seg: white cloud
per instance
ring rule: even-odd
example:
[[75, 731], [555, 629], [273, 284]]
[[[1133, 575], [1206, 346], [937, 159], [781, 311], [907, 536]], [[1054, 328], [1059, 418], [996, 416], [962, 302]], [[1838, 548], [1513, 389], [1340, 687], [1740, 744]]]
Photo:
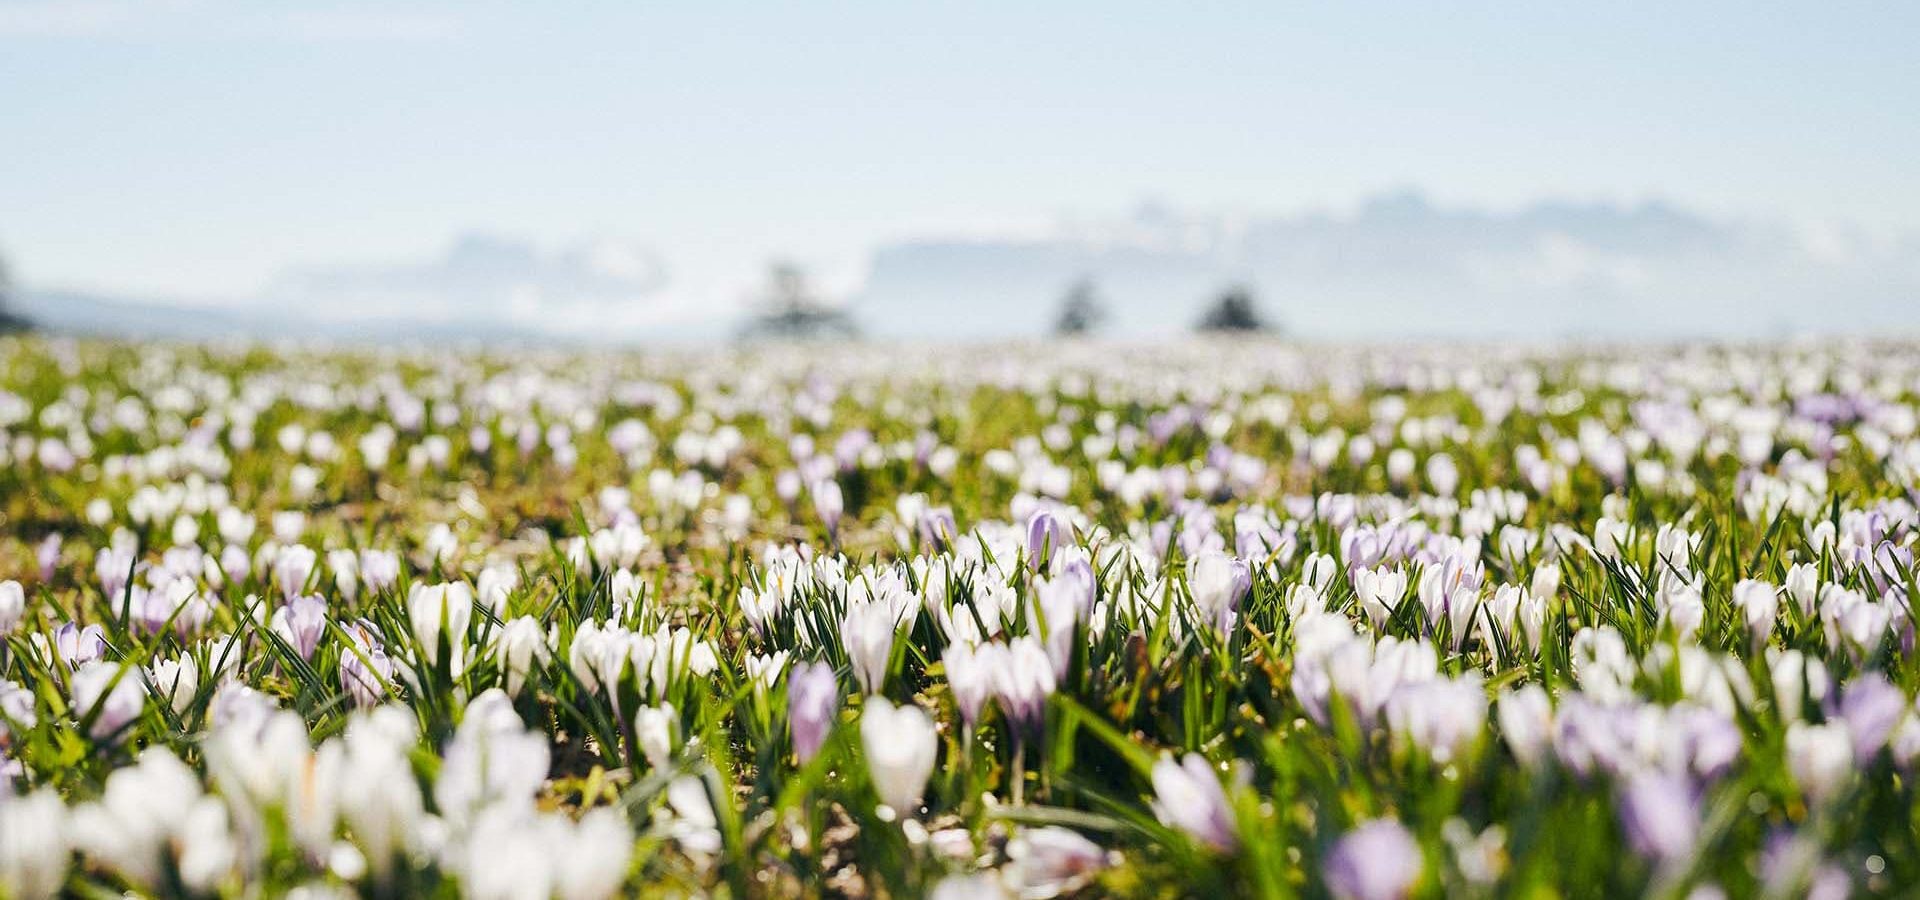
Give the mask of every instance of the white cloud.
[[515, 239], [474, 234], [455, 239], [443, 253], [425, 261], [373, 264], [333, 264], [301, 267], [277, 278], [247, 307], [304, 310], [309, 318], [326, 323], [363, 325], [386, 321], [486, 328], [508, 325], [540, 333], [630, 332], [679, 322], [694, 311], [663, 293], [669, 282], [665, 266], [648, 246], [603, 237], [549, 250]]
[[1350, 211], [1240, 218], [1180, 211], [1155, 203], [1121, 218], [1064, 223], [1047, 235], [997, 238], [937, 236], [897, 241], [879, 248], [857, 309], [876, 332], [985, 336], [1042, 332], [1066, 286], [1090, 276], [1108, 300], [1116, 330], [1138, 336], [1187, 329], [1208, 297], [1230, 282], [1252, 282], [1268, 308], [1296, 332], [1322, 337], [1607, 335], [1612, 336], [1722, 335], [1730, 337], [1914, 327], [1904, 311], [1920, 301], [1920, 241], [1869, 236], [1854, 228], [1723, 221], [1658, 202], [1635, 204], [1541, 202], [1511, 212], [1437, 206], [1414, 191], [1375, 197]]

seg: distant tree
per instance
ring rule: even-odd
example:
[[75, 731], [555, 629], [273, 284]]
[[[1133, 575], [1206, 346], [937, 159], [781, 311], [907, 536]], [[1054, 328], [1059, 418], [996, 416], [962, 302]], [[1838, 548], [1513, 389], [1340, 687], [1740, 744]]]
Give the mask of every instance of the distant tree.
[[806, 339], [835, 337], [848, 338], [856, 336], [859, 331], [845, 310], [820, 299], [811, 289], [802, 270], [791, 263], [777, 262], [770, 267], [767, 294], [757, 302], [755, 311], [742, 331], [743, 336], [788, 339]]
[[1107, 323], [1108, 311], [1100, 301], [1092, 281], [1084, 278], [1075, 282], [1068, 290], [1062, 301], [1054, 329], [1057, 336], [1083, 336], [1099, 330]]
[[1196, 326], [1199, 331], [1217, 333], [1247, 333], [1265, 331], [1269, 326], [1259, 308], [1250, 288], [1244, 285], [1237, 284], [1226, 288], [1206, 310]]
[[15, 311], [13, 307], [14, 296], [12, 279], [4, 257], [0, 257], [0, 334], [21, 332], [30, 329], [32, 325], [31, 321]]

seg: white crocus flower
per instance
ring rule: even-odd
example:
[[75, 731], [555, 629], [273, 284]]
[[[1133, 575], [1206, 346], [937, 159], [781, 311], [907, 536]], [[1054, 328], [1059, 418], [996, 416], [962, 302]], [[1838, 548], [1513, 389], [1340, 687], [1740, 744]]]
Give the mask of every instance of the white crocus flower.
[[914, 815], [936, 760], [939, 740], [932, 722], [924, 712], [912, 705], [896, 707], [880, 696], [869, 697], [861, 716], [860, 728], [869, 774], [881, 801], [897, 815], [907, 817]]
[[841, 640], [856, 678], [866, 692], [875, 693], [882, 689], [888, 674], [893, 646], [899, 624], [896, 614], [883, 601], [868, 601], [851, 603], [841, 623]]
[[536, 663], [544, 666], [550, 655], [539, 622], [530, 616], [521, 616], [505, 623], [495, 638], [495, 656], [504, 678], [507, 694], [517, 697], [521, 693], [527, 677]]
[[410, 593], [407, 606], [413, 633], [420, 646], [424, 664], [430, 666], [440, 665], [439, 648], [443, 638], [447, 645], [449, 656], [445, 663], [456, 678], [465, 671], [467, 632], [474, 605], [472, 590], [465, 583], [455, 582], [432, 585], [416, 585]]

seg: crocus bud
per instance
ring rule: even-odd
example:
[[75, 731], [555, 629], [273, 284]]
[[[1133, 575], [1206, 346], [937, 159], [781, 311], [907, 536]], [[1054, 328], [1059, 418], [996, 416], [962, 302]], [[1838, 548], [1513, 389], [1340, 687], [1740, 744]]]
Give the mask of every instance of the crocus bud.
[[1038, 572], [1051, 560], [1052, 556], [1072, 542], [1070, 528], [1050, 510], [1043, 508], [1032, 513], [1028, 521], [1027, 540], [1027, 561], [1030, 568]]
[[895, 707], [882, 697], [869, 697], [861, 717], [861, 733], [870, 777], [883, 804], [901, 816], [911, 816], [919, 805], [937, 757], [938, 739], [932, 722], [924, 712], [911, 704]]
[[838, 524], [844, 512], [844, 496], [839, 484], [835, 481], [829, 479], [815, 482], [811, 489], [815, 510], [830, 534], [836, 533]]
[[83, 719], [90, 714], [94, 716], [87, 733], [95, 740], [118, 739], [122, 730], [138, 716], [144, 704], [145, 689], [139, 668], [126, 668], [123, 675], [121, 666], [98, 661], [85, 664], [74, 673], [72, 684], [75, 715]]
[[1734, 605], [1743, 612], [1743, 618], [1756, 647], [1764, 644], [1771, 635], [1779, 605], [1778, 591], [1775, 586], [1763, 581], [1748, 579], [1736, 583], [1732, 594]]
[[36, 552], [39, 579], [43, 584], [51, 581], [60, 561], [63, 539], [59, 532], [49, 534], [37, 545]]
[[1536, 567], [1531, 580], [1530, 592], [1533, 596], [1545, 599], [1553, 597], [1559, 589], [1562, 577], [1561, 569], [1558, 563], [1546, 562]]
[[499, 667], [504, 676], [506, 690], [509, 695], [517, 697], [523, 688], [525, 680], [536, 660], [544, 664], [551, 655], [538, 621], [529, 615], [509, 620], [502, 628], [496, 640], [495, 652]]
[[1630, 845], [1643, 856], [1656, 861], [1669, 862], [1681, 859], [1693, 851], [1700, 825], [1698, 802], [1692, 786], [1681, 776], [1651, 773], [1635, 775], [1624, 789], [1618, 803], [1622, 826]]
[[1053, 666], [1046, 649], [1035, 636], [1025, 635], [1013, 640], [992, 671], [994, 693], [1003, 712], [1016, 731], [1030, 738], [1037, 736], [1044, 714], [1046, 702], [1055, 690], [1056, 682]]
[[1844, 721], [1853, 740], [1856, 764], [1866, 766], [1880, 752], [1908, 712], [1909, 702], [1905, 694], [1879, 672], [1870, 672], [1857, 678], [1844, 689], [1838, 703], [1838, 718]]
[[413, 632], [420, 645], [425, 665], [439, 665], [439, 646], [444, 638], [449, 648], [450, 658], [448, 662], [451, 671], [456, 675], [464, 671], [466, 634], [473, 609], [472, 591], [465, 583], [456, 582], [427, 586], [415, 585], [408, 599], [408, 612]]
[[810, 662], [797, 665], [789, 676], [788, 694], [789, 706], [789, 726], [797, 759], [803, 766], [816, 755], [832, 729], [840, 700], [839, 687], [832, 667], [824, 662]]
[[1361, 825], [1339, 839], [1329, 854], [1323, 871], [1328, 889], [1335, 897], [1344, 900], [1396, 900], [1410, 896], [1424, 869], [1424, 859], [1418, 843], [1404, 827], [1392, 819], [1378, 819]]
[[867, 601], [851, 603], [841, 624], [841, 639], [855, 675], [864, 691], [877, 693], [885, 683], [898, 623], [895, 612], [884, 602]]
[[1205, 551], [1195, 556], [1189, 567], [1188, 582], [1194, 604], [1199, 614], [1223, 636], [1232, 629], [1240, 602], [1250, 587], [1251, 577], [1245, 562], [1219, 551]]
[[25, 796], [11, 797], [0, 805], [0, 834], [6, 834], [5, 852], [0, 854], [0, 895], [23, 898], [45, 898], [57, 896], [64, 885], [72, 853], [69, 843], [66, 806], [53, 789], [43, 788]]
[[1524, 765], [1536, 766], [1543, 758], [1550, 742], [1553, 726], [1553, 712], [1547, 692], [1538, 684], [1529, 684], [1516, 690], [1503, 693], [1496, 702], [1496, 717], [1501, 733], [1513, 755]]
[[1795, 604], [1803, 618], [1811, 619], [1815, 614], [1820, 585], [1818, 570], [1814, 565], [1802, 563], [1789, 567], [1786, 580], [1786, 592]]
[[1162, 823], [1178, 828], [1197, 840], [1219, 851], [1229, 851], [1238, 846], [1237, 827], [1222, 784], [1208, 761], [1198, 754], [1191, 753], [1179, 762], [1167, 756], [1155, 764], [1150, 776], [1156, 795], [1151, 805]]
[[339, 676], [342, 686], [358, 707], [364, 709], [375, 705], [385, 698], [396, 671], [396, 665], [376, 638], [371, 625], [363, 620], [347, 628], [351, 644], [343, 648], [339, 665]]
[[0, 583], [0, 637], [12, 633], [24, 616], [26, 606], [25, 595], [22, 587], [17, 581], [7, 580]]
[[663, 703], [658, 707], [639, 707], [633, 717], [635, 737], [644, 755], [655, 770], [664, 770], [669, 763], [677, 742], [673, 738], [678, 725], [678, 717], [671, 703]]
[[994, 686], [995, 670], [1004, 665], [1002, 644], [975, 644], [957, 640], [948, 646], [943, 654], [943, 666], [951, 694], [963, 721], [970, 727], [977, 724], [981, 711]]
[[1789, 727], [1786, 737], [1786, 752], [1789, 769], [1810, 803], [1822, 802], [1835, 796], [1843, 788], [1855, 769], [1854, 741], [1846, 725], [1838, 722], [1815, 725], [1797, 722]]

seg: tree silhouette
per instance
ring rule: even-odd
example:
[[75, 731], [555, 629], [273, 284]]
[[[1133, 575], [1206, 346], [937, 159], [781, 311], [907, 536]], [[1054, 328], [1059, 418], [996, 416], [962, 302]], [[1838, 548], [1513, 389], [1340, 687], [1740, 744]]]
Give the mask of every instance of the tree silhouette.
[[742, 336], [750, 338], [807, 339], [832, 337], [849, 338], [857, 336], [858, 329], [845, 311], [818, 298], [812, 291], [802, 270], [791, 263], [777, 262], [770, 267], [767, 293], [756, 305], [756, 311], [742, 330]]
[[1267, 330], [1268, 326], [1250, 289], [1241, 283], [1226, 288], [1211, 306], [1207, 308], [1196, 326], [1198, 331], [1220, 333], [1249, 333]]
[[1083, 336], [1099, 330], [1106, 324], [1108, 313], [1098, 296], [1091, 279], [1082, 278], [1074, 283], [1064, 296], [1054, 328], [1054, 333], [1059, 336]]
[[13, 333], [27, 330], [32, 327], [31, 321], [13, 310], [13, 284], [10, 273], [4, 257], [0, 257], [0, 334]]

